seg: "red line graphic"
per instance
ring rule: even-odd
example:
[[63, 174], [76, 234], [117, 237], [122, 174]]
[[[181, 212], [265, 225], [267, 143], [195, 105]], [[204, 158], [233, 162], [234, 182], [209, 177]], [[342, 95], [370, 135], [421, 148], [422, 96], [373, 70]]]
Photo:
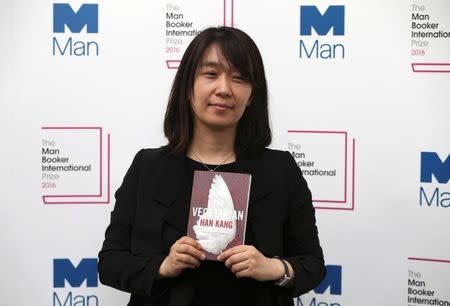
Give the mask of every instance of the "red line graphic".
[[411, 65], [413, 72], [420, 73], [450, 73], [450, 63], [412, 63]]
[[439, 259], [423, 258], [412, 257], [408, 257], [408, 260], [418, 261], [433, 262], [446, 263], [450, 263], [450, 260]]
[[355, 209], [355, 150], [356, 145], [355, 143], [355, 139], [353, 139], [352, 144], [352, 150], [353, 154], [352, 159], [352, 200], [351, 207], [315, 207], [315, 209], [319, 209], [336, 210], [341, 210], [354, 211]]
[[226, 25], [226, 1], [228, 0], [223, 0], [223, 25]]
[[323, 200], [313, 199], [313, 202], [322, 203], [340, 203], [344, 204], [347, 203], [347, 149], [347, 132], [341, 131], [320, 131], [300, 130], [288, 130], [288, 132], [295, 133], [304, 133], [325, 134], [344, 134], [344, 147], [345, 145], [344, 154], [344, 199], [342, 200]]
[[42, 198], [44, 204], [106, 204], [110, 203], [110, 134], [107, 134], [107, 195], [107, 201], [75, 201], [53, 202], [47, 201], [51, 198], [101, 198], [103, 195], [103, 191], [102, 187], [103, 181], [103, 129], [100, 127], [43, 127], [40, 129], [47, 130], [59, 130], [63, 129], [70, 130], [99, 130], [99, 147], [100, 157], [99, 161], [100, 165], [99, 182], [100, 184], [99, 189], [99, 193], [92, 195], [88, 194], [78, 195], [43, 195]]
[[[313, 200], [313, 202], [320, 203], [329, 203], [346, 204], [349, 199], [347, 196], [348, 194], [347, 190], [348, 176], [348, 168], [347, 170], [348, 162], [348, 133], [344, 131], [327, 131], [305, 130], [288, 130], [288, 133], [306, 133], [329, 134], [344, 134], [345, 138], [345, 156], [344, 161], [345, 165], [344, 174], [344, 200]], [[355, 210], [355, 171], [356, 163], [355, 159], [356, 147], [356, 140], [352, 138], [352, 157], [351, 164], [352, 168], [351, 171], [352, 175], [351, 186], [351, 207], [331, 207], [325, 206], [315, 207], [315, 209], [341, 210], [346, 210], [351, 211]]]

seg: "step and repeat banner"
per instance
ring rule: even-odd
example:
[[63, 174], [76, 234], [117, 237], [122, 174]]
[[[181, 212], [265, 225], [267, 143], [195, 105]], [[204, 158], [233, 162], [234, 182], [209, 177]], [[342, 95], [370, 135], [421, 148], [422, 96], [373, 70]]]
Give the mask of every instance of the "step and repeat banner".
[[0, 294], [1, 305], [105, 306], [126, 305], [128, 294], [100, 285], [97, 273], [97, 257], [114, 203], [114, 195], [135, 153], [143, 147], [155, 147], [165, 144], [162, 123], [171, 84], [182, 55], [190, 41], [207, 26], [226, 25], [244, 29], [255, 41], [263, 54], [269, 87], [271, 120], [274, 135], [273, 148], [289, 151], [297, 161], [312, 191], [320, 236], [328, 270], [325, 280], [314, 290], [294, 300], [296, 306], [404, 305], [450, 305], [450, 2], [446, 0], [301, 1], [187, 0], [131, 1], [103, 0], [95, 1], [1, 0], [0, 5], [0, 65], [1, 139], [2, 251], [0, 255], [3, 278]]

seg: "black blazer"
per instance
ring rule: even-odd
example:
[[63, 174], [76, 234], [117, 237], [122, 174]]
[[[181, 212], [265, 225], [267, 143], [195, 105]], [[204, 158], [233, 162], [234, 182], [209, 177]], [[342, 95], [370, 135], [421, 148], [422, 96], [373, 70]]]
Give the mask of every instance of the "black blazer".
[[[187, 222], [179, 213], [179, 208], [186, 204], [186, 199], [181, 196], [186, 188], [192, 188], [185, 183], [188, 174], [186, 170], [186, 158], [182, 156], [168, 156], [162, 153], [160, 149], [143, 149], [137, 153], [120, 187], [115, 194], [116, 202], [100, 253], [98, 265], [100, 280], [103, 284], [131, 293], [129, 306], [176, 306], [189, 305], [193, 292], [191, 285], [192, 271], [186, 269], [179, 277], [172, 279], [156, 279], [160, 265], [167, 255], [172, 244], [186, 234]], [[319, 242], [310, 192], [300, 170], [292, 156], [287, 152], [267, 149], [255, 159], [238, 159], [239, 165], [243, 172], [252, 174], [248, 219], [246, 231], [246, 244], [252, 244], [267, 257], [279, 256], [288, 260], [294, 269], [295, 279], [293, 288], [279, 288], [271, 282], [260, 282], [248, 278], [248, 297], [249, 305], [293, 305], [293, 297], [307, 292], [319, 284], [325, 273], [323, 254]]]

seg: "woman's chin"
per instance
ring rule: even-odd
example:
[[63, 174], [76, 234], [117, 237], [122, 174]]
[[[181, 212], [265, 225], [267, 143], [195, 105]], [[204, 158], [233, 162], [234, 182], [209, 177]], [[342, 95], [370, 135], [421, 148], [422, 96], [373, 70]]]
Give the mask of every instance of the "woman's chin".
[[204, 128], [209, 129], [216, 132], [231, 130], [235, 130], [237, 123], [233, 122], [229, 120], [219, 120], [215, 119], [217, 120], [209, 120], [200, 124], [204, 126]]

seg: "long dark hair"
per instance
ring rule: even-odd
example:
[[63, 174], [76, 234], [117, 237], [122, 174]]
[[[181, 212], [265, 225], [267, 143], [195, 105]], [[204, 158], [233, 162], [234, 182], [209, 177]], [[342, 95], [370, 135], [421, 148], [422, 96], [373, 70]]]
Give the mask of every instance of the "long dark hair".
[[252, 84], [252, 92], [250, 98], [251, 103], [244, 112], [238, 124], [235, 141], [235, 151], [238, 156], [250, 156], [260, 152], [271, 143], [271, 132], [268, 114], [268, 102], [267, 87], [263, 63], [259, 50], [251, 38], [238, 28], [225, 27], [212, 27], [204, 30], [194, 38], [184, 53], [174, 80], [170, 94], [164, 121], [164, 131], [169, 143], [163, 147], [164, 151], [170, 154], [184, 154], [190, 144], [193, 133], [193, 117], [189, 99], [192, 93], [197, 69], [200, 61], [206, 49], [213, 43], [217, 44], [226, 60], [239, 71], [242, 76]]

